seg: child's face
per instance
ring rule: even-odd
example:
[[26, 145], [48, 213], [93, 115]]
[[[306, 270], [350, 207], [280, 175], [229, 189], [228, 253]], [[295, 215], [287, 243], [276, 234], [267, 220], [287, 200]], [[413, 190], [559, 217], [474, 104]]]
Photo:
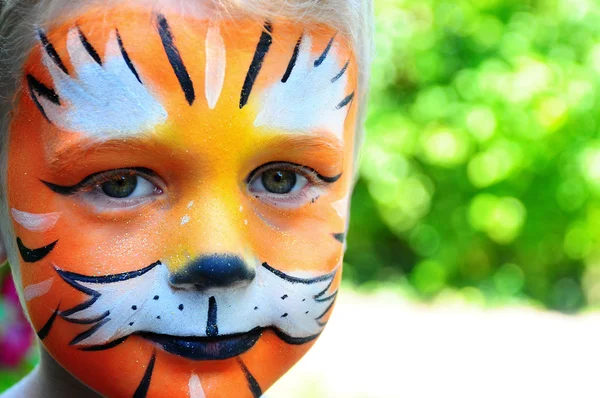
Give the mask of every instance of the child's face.
[[285, 21], [226, 20], [219, 22], [124, 8], [100, 12], [92, 10], [48, 32], [39, 31], [39, 43], [26, 62], [23, 89], [11, 123], [8, 164], [8, 195], [19, 259], [13, 258], [29, 316], [45, 347], [61, 365], [94, 390], [107, 396], [196, 397], [259, 396], [309, 349], [328, 321], [340, 280], [348, 196], [351, 184], [355, 114], [356, 67], [346, 40], [323, 26], [298, 26]]

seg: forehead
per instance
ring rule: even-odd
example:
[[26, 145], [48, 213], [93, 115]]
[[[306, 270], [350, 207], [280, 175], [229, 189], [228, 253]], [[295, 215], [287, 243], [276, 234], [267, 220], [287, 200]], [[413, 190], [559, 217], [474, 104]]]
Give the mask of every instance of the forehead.
[[190, 17], [174, 13], [159, 14], [150, 10], [120, 7], [103, 11], [92, 9], [47, 31], [38, 31], [39, 43], [25, 64], [24, 90], [18, 113], [28, 115], [15, 121], [13, 130], [25, 137], [35, 130], [35, 138], [42, 138], [54, 152], [70, 146], [109, 140], [148, 139], [188, 148], [206, 146], [208, 141], [221, 146], [249, 145], [278, 136], [304, 135], [325, 138], [342, 143], [352, 140], [353, 129], [347, 117], [352, 107], [355, 88], [355, 64], [349, 44], [342, 36], [325, 26], [299, 24], [284, 20], [261, 21], [246, 19], [219, 20]]

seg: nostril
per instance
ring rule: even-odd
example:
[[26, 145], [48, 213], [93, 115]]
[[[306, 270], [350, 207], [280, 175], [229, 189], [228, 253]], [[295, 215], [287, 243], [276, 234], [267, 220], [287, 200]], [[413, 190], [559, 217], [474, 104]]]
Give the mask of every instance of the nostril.
[[242, 284], [246, 284], [252, 281], [255, 276], [255, 272], [254, 268], [250, 266], [241, 258], [235, 255], [227, 254], [213, 254], [199, 257], [188, 264], [180, 271], [170, 276], [170, 282], [173, 286], [180, 287], [202, 289], [213, 287], [228, 287]]

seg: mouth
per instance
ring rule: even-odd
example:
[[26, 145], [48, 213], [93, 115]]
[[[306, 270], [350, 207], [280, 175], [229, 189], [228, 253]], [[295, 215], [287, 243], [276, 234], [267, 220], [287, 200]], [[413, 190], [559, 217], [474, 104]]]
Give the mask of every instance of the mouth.
[[146, 332], [136, 333], [137, 335], [150, 341], [157, 345], [167, 352], [192, 360], [221, 360], [231, 358], [239, 355], [247, 351], [255, 345], [262, 333], [262, 328], [256, 328], [248, 332], [236, 334], [225, 335], [217, 337], [189, 337], [158, 334]]

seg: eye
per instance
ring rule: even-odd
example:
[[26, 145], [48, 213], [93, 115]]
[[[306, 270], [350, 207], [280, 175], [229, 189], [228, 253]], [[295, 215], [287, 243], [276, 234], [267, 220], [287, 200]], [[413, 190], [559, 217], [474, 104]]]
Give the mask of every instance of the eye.
[[149, 169], [141, 168], [133, 168], [131, 169], [120, 169], [110, 170], [93, 174], [85, 178], [79, 183], [73, 186], [62, 186], [46, 182], [45, 183], [51, 190], [62, 195], [79, 197], [83, 201], [95, 207], [97, 211], [133, 208], [151, 201], [163, 193], [163, 183], [157, 175]]
[[276, 194], [286, 194], [291, 192], [296, 186], [299, 179], [305, 181], [301, 181], [301, 184], [307, 182], [305, 178], [290, 170], [278, 169], [265, 170], [261, 175], [261, 182], [264, 188], [269, 192]]
[[100, 185], [100, 187], [107, 196], [114, 198], [118, 198], [137, 197], [152, 194], [154, 187], [150, 182], [140, 176], [132, 175], [121, 175]]
[[282, 162], [275, 162], [263, 165], [253, 171], [248, 178], [248, 183], [249, 191], [252, 195], [266, 203], [281, 208], [297, 208], [314, 201], [326, 191], [326, 186], [336, 181], [340, 175], [333, 177], [325, 177], [319, 174], [312, 168], [292, 163]]

